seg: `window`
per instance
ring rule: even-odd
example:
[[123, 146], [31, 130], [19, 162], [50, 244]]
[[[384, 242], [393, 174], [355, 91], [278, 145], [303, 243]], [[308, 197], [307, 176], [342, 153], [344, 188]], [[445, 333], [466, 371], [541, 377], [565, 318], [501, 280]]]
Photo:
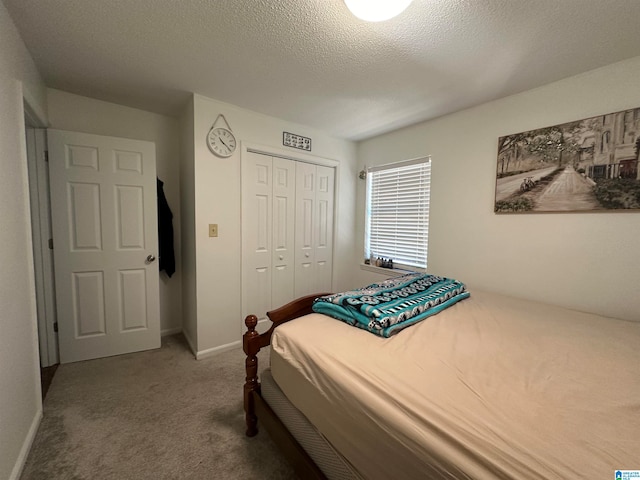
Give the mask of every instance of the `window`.
[[394, 266], [427, 269], [428, 227], [430, 187], [430, 157], [418, 159], [370, 168], [367, 173], [367, 189], [365, 251], [367, 257], [393, 259]]

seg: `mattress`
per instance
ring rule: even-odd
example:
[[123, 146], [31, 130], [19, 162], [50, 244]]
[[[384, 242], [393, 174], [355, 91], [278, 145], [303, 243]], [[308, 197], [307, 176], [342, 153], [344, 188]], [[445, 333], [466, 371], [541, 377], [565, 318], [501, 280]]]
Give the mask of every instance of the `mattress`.
[[640, 344], [640, 323], [614, 319], [474, 290], [471, 297], [424, 321], [386, 339], [315, 313], [277, 327], [272, 338], [271, 365], [273, 377], [288, 398], [364, 478], [532, 479], [610, 478], [616, 469], [640, 469], [640, 364], [636, 350]]

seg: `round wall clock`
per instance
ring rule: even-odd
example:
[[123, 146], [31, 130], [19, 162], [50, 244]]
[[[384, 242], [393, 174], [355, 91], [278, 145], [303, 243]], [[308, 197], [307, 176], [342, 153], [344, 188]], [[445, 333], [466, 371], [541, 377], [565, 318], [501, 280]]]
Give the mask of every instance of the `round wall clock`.
[[217, 156], [223, 158], [228, 158], [235, 152], [237, 145], [235, 136], [232, 132], [228, 123], [221, 113], [218, 118], [222, 117], [227, 125], [228, 128], [220, 127], [216, 127], [217, 118], [207, 135], [207, 145], [211, 152]]

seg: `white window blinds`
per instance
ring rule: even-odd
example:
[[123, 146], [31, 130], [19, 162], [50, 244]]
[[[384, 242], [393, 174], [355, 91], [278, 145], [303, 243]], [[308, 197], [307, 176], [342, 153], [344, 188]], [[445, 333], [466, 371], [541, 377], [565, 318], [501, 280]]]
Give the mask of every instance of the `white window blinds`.
[[367, 172], [367, 195], [366, 252], [367, 256], [380, 257], [393, 260], [394, 265], [427, 268], [427, 262], [430, 185], [430, 159], [428, 157], [372, 168]]

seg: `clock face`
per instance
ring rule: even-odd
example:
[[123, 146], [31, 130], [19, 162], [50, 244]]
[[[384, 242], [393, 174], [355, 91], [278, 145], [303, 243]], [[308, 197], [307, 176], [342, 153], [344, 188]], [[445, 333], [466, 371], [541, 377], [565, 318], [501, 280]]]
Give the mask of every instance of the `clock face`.
[[207, 143], [211, 152], [220, 157], [226, 158], [231, 156], [234, 152], [236, 148], [236, 139], [232, 132], [225, 128], [217, 127], [210, 130], [207, 137]]

